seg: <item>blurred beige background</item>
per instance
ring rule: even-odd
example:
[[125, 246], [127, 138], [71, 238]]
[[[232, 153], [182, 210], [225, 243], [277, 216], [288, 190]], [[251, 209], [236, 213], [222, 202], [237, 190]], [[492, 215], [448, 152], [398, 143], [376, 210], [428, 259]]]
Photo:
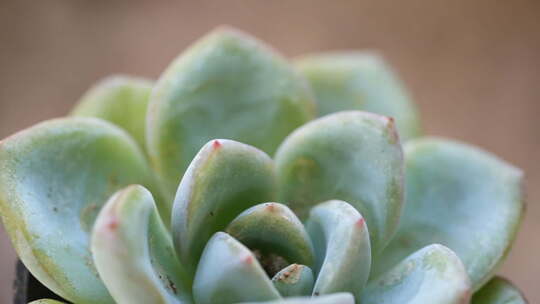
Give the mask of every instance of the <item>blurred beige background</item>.
[[[540, 273], [540, 206], [536, 203], [540, 198], [540, 163], [538, 159], [540, 142], [540, 1], [530, 0], [499, 1], [469, 0], [439, 1], [428, 0], [394, 1], [367, 0], [359, 1], [190, 1], [24, 0], [0, 1], [0, 138], [44, 119], [64, 115], [83, 92], [96, 80], [108, 74], [121, 72], [155, 78], [179, 52], [192, 41], [217, 25], [225, 23], [242, 28], [268, 42], [290, 57], [315, 50], [378, 48], [396, 68], [414, 96], [423, 115], [425, 131], [430, 134], [442, 135], [468, 141], [491, 151], [524, 169], [528, 175], [528, 213], [516, 244], [501, 272], [523, 288], [532, 303], [540, 303], [540, 290], [537, 277]], [[0, 229], [0, 303], [10, 303], [14, 253], [4, 232]]]

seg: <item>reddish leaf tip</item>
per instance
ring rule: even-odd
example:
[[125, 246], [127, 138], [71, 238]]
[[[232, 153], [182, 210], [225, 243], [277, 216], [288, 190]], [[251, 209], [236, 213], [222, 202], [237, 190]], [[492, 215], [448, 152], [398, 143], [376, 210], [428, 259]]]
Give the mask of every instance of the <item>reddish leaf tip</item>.
[[107, 224], [107, 228], [110, 230], [115, 230], [118, 226], [118, 220], [117, 218], [113, 216], [113, 218], [112, 216]]
[[362, 228], [363, 228], [365, 224], [365, 222], [364, 217], [363, 219], [362, 217], [358, 219], [355, 224], [357, 226], [355, 227]]
[[249, 265], [253, 263], [253, 256], [249, 255], [247, 256], [243, 259], [243, 261], [244, 263]]
[[268, 211], [273, 212], [275, 209], [275, 207], [273, 203], [267, 203], [265, 209]]

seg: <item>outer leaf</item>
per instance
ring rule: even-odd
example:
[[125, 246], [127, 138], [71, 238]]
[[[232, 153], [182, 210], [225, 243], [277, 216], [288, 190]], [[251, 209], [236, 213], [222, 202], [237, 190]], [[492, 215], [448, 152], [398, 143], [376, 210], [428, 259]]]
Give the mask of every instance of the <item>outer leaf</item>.
[[41, 300], [36, 300], [29, 303], [30, 304], [65, 304], [64, 302], [56, 301], [58, 300], [46, 299], [39, 299]]
[[314, 260], [314, 253], [310, 238], [305, 230], [303, 225], [293, 212], [285, 205], [277, 203], [265, 203], [254, 206], [243, 212], [228, 225], [226, 232], [253, 250], [255, 248], [263, 251], [277, 254], [283, 257], [290, 263], [298, 263], [313, 266]]
[[145, 147], [145, 126], [147, 107], [152, 86], [152, 82], [145, 79], [121, 75], [115, 75], [103, 79], [86, 92], [72, 112], [73, 116], [97, 117], [113, 123], [123, 128], [134, 137], [141, 147]]
[[420, 132], [418, 115], [411, 99], [395, 73], [377, 53], [369, 52], [338, 52], [332, 53], [308, 55], [303, 57], [296, 61], [296, 65], [309, 81], [315, 93], [320, 116], [339, 111], [348, 110], [361, 110], [376, 113], [395, 118], [401, 138], [408, 139], [418, 136]]
[[409, 142], [406, 147], [407, 201], [399, 232], [391, 244], [376, 263], [375, 273], [380, 273], [385, 267], [393, 265], [410, 253], [430, 243], [440, 243], [452, 249], [464, 263], [475, 290], [491, 278], [493, 272], [502, 261], [515, 237], [523, 212], [523, 205], [521, 189], [522, 172], [492, 155], [471, 146], [456, 142], [433, 138], [426, 138]]
[[203, 147], [192, 162], [181, 182], [175, 199], [172, 218], [174, 243], [181, 259], [187, 266], [192, 267], [188, 271], [194, 273], [200, 256], [208, 239], [216, 232], [225, 228], [228, 223], [244, 210], [260, 202], [274, 201], [275, 185], [275, 178], [272, 160], [263, 152], [250, 146], [229, 140], [214, 140]]
[[153, 164], [166, 183], [171, 192], [175, 190], [185, 169], [202, 145], [213, 138], [226, 138], [240, 141], [254, 146], [272, 155], [277, 147], [290, 132], [314, 117], [314, 101], [306, 83], [283, 58], [255, 39], [233, 29], [219, 28], [201, 39], [174, 61], [161, 77], [153, 91], [149, 112], [148, 129], [148, 145]]
[[276, 162], [280, 192], [279, 201], [287, 203], [301, 218], [305, 218], [310, 208], [321, 201], [336, 199], [347, 201], [357, 209], [366, 219], [374, 252], [379, 252], [389, 241], [397, 229], [403, 201], [403, 162], [401, 146], [392, 119], [374, 114], [363, 112], [352, 111], [336, 113], [320, 118], [305, 125], [293, 132], [283, 143], [276, 155]]
[[315, 271], [318, 274], [313, 291], [314, 296], [339, 292], [350, 292], [358, 298], [369, 276], [371, 263], [371, 251], [369, 239], [369, 235], [365, 221], [357, 210], [346, 202], [333, 200], [321, 204], [312, 209], [307, 225], [308, 232], [312, 238], [316, 252], [317, 264]]
[[151, 193], [142, 186], [132, 185], [118, 192], [110, 198], [99, 214], [93, 229], [92, 240], [92, 251], [95, 264], [102, 280], [117, 303], [164, 303], [190, 303], [190, 286], [178, 261], [174, 250], [172, 241], [156, 210]]
[[317, 297], [309, 298], [308, 297], [290, 298], [281, 300], [265, 302], [260, 302], [240, 303], [243, 304], [354, 304], [355, 302], [353, 295], [349, 293], [334, 293], [334, 294]]
[[193, 286], [193, 292], [195, 300], [197, 304], [213, 304], [217, 303], [224, 304], [234, 303], [244, 301], [264, 301], [278, 299], [280, 298], [279, 292], [274, 287], [257, 260], [248, 248], [227, 234], [222, 232], [217, 232], [210, 240], [205, 249], [198, 267]]
[[276, 274], [272, 279], [273, 284], [283, 297], [303, 296], [310, 295], [312, 291], [314, 283], [314, 278], [312, 270], [308, 267], [304, 265], [295, 264], [291, 264]]
[[101, 206], [112, 193], [126, 185], [136, 183], [151, 186], [152, 176], [143, 154], [135, 143], [124, 131], [102, 120], [86, 118], [69, 118], [47, 121], [9, 137], [0, 143], [0, 208], [3, 221], [21, 260], [37, 279], [53, 291], [68, 300], [78, 303], [110, 303], [112, 300], [99, 278], [93, 264], [89, 249], [89, 234], [95, 217]]
[[423, 304], [427, 303], [448, 304], [464, 304], [469, 303], [471, 291], [471, 285], [465, 269], [458, 257], [449, 249], [441, 245], [434, 244], [421, 249], [405, 259], [392, 269], [369, 283], [361, 298], [361, 304]]
[[519, 289], [515, 287], [512, 283], [505, 279], [500, 277], [494, 277], [473, 296], [471, 304], [526, 304], [528, 303], [524, 296]]

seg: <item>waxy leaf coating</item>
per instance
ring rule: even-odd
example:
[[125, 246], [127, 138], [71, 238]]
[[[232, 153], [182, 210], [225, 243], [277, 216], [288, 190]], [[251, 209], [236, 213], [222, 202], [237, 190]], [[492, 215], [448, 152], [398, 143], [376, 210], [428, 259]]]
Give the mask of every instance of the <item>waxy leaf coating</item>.
[[219, 28], [201, 39], [188, 49], [170, 65], [160, 78], [153, 90], [149, 109], [147, 131], [148, 150], [154, 166], [169, 190], [174, 192], [183, 173], [201, 146], [208, 141], [215, 138], [225, 138], [239, 141], [256, 147], [272, 155], [284, 138], [293, 130], [311, 119], [315, 116], [314, 101], [306, 81], [279, 55], [256, 39], [238, 31], [225, 28]]
[[[496, 304], [526, 304], [523, 294], [507, 281], [493, 276], [511, 247], [523, 214], [522, 172], [492, 155], [466, 144], [437, 138], [414, 139], [420, 135], [418, 115], [401, 82], [378, 54], [363, 52], [326, 53], [303, 56], [292, 67], [287, 60], [253, 37], [223, 26], [194, 43], [169, 66], [156, 82], [128, 76], [108, 77], [86, 92], [68, 118], [46, 121], [0, 141], [0, 216], [22, 261], [34, 276], [52, 291], [74, 304], [247, 304], [469, 304]], [[42, 299], [31, 304], [63, 304], [54, 300]], [[407, 141], [404, 159], [401, 140]]]
[[194, 274], [197, 263], [206, 243], [215, 232], [225, 229], [228, 223], [244, 210], [260, 202], [273, 201], [275, 197], [275, 174], [272, 160], [263, 152], [251, 146], [229, 140], [213, 140], [205, 145], [196, 156], [188, 169], [181, 182], [175, 199], [172, 217], [172, 229], [175, 246], [183, 263], [188, 267], [188, 271]]
[[364, 219], [356, 209], [346, 202], [334, 200], [320, 204], [312, 209], [307, 225], [307, 229], [313, 241], [317, 258], [317, 264], [314, 270], [317, 276], [313, 291], [313, 296], [343, 292], [349, 292], [358, 297], [368, 279], [371, 263], [371, 250], [368, 230]]
[[85, 117], [94, 117], [103, 119], [117, 125], [127, 131], [137, 142], [143, 149], [145, 146], [145, 122], [152, 84], [150, 80], [135, 77], [120, 75], [110, 76], [100, 81], [84, 94], [77, 105], [73, 110], [71, 115]]
[[320, 116], [335, 112], [349, 110], [358, 110], [370, 112], [392, 117], [395, 119], [401, 138], [405, 140], [416, 137], [420, 134], [418, 114], [406, 90], [390, 66], [389, 67], [381, 56], [373, 52], [334, 52], [329, 53], [305, 55], [296, 60], [296, 65], [310, 83], [314, 91]]
[[400, 143], [392, 118], [369, 113], [356, 111], [350, 111], [331, 114], [313, 121], [299, 128], [288, 137], [280, 147], [275, 157], [280, 195], [278, 200], [290, 206], [301, 218], [305, 219], [311, 208], [321, 202], [333, 199], [344, 200], [356, 208], [366, 220], [369, 230], [373, 252], [378, 253], [389, 241], [397, 229], [403, 201], [403, 157]]
[[456, 254], [444, 246], [435, 244], [425, 247], [409, 256], [387, 272], [371, 280], [363, 292], [359, 302], [363, 304], [424, 304], [428, 303], [447, 304], [465, 304], [469, 303], [471, 292], [471, 285], [464, 266]]
[[178, 260], [168, 231], [164, 226], [157, 212], [151, 193], [143, 187], [138, 185], [132, 185], [114, 194], [101, 210], [95, 223], [92, 235], [91, 246], [94, 262], [101, 278], [117, 303], [143, 304], [150, 303], [172, 304], [191, 303], [190, 294], [190, 282]]
[[522, 171], [479, 149], [459, 142], [435, 138], [424, 138], [408, 142], [405, 147], [406, 157], [406, 180], [407, 200], [401, 222], [399, 232], [382, 254], [376, 257], [374, 274], [380, 273], [414, 251], [429, 244], [440, 243], [453, 250], [463, 262], [471, 279], [474, 289], [478, 289], [489, 279], [502, 261], [514, 239], [523, 214], [522, 181]]
[[314, 275], [311, 269], [304, 265], [292, 264], [279, 271], [272, 279], [273, 284], [283, 297], [288, 297], [307, 296], [311, 294], [314, 284]]
[[281, 298], [277, 290], [269, 279], [257, 260], [250, 250], [239, 242], [224, 232], [217, 232], [208, 242], [200, 261], [194, 281], [193, 288], [193, 292], [194, 298], [197, 304], [213, 304], [217, 303], [226, 304], [235, 303], [245, 301], [264, 301], [277, 299]]
[[144, 156], [135, 142], [121, 129], [104, 121], [91, 118], [63, 118], [44, 122], [3, 140], [0, 144], [0, 214], [19, 257], [34, 276], [47, 287], [67, 300], [78, 303], [112, 303], [110, 296], [100, 280], [93, 264], [89, 248], [89, 235], [98, 212], [109, 196], [117, 190], [127, 185], [137, 183], [152, 188], [153, 178]]
[[277, 203], [265, 203], [251, 207], [243, 212], [228, 225], [226, 232], [253, 250], [256, 249], [266, 253], [273, 253], [283, 257], [290, 263], [299, 263], [313, 267], [314, 259], [314, 253], [312, 244], [308, 234], [305, 230], [303, 224], [287, 206]]

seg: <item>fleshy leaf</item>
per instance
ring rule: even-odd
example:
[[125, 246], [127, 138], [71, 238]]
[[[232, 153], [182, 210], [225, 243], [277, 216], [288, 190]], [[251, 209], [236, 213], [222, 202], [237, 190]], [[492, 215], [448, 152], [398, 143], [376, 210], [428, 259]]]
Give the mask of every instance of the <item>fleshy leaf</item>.
[[364, 219], [356, 209], [346, 202], [334, 200], [320, 204], [312, 209], [307, 225], [307, 229], [313, 241], [317, 258], [317, 264], [314, 270], [317, 276], [313, 292], [315, 296], [340, 292], [350, 292], [358, 297], [369, 276], [371, 263], [371, 251], [368, 231]]
[[228, 225], [226, 232], [253, 250], [257, 249], [265, 253], [274, 253], [284, 258], [290, 263], [299, 263], [313, 267], [314, 259], [313, 247], [310, 239], [302, 223], [288, 207], [282, 204], [276, 203], [264, 203], [252, 207], [243, 212]]
[[521, 291], [515, 287], [512, 283], [505, 279], [500, 277], [494, 277], [485, 285], [477, 292], [474, 294], [471, 303], [474, 304], [526, 304], [528, 303]]
[[291, 264], [277, 273], [272, 279], [273, 284], [283, 297], [307, 296], [311, 294], [314, 283], [314, 278], [312, 270], [308, 267], [304, 265], [295, 264]]
[[217, 303], [226, 304], [247, 301], [264, 301], [280, 299], [279, 293], [270, 280], [251, 251], [232, 237], [223, 232], [217, 232], [209, 241], [203, 252], [195, 277], [193, 287], [193, 293], [196, 304], [213, 304]]
[[72, 112], [72, 115], [77, 116], [101, 118], [119, 126], [127, 131], [138, 143], [143, 149], [145, 146], [145, 135], [146, 115], [152, 84], [151, 80], [121, 75], [115, 75], [103, 79], [86, 92]]
[[355, 207], [365, 218], [369, 228], [371, 242], [374, 253], [379, 252], [389, 241], [397, 229], [403, 201], [403, 159], [401, 147], [392, 119], [367, 112], [349, 111], [331, 114], [313, 121], [296, 130], [284, 142], [276, 154], [276, 163], [280, 195], [278, 201], [286, 203], [301, 218], [305, 218], [311, 207], [320, 202], [333, 199], [338, 199], [346, 201]]
[[63, 118], [44, 122], [7, 138], [0, 143], [0, 209], [3, 221], [19, 257], [34, 276], [47, 287], [67, 300], [77, 303], [112, 303], [111, 299], [95, 269], [89, 249], [89, 235], [97, 213], [110, 195], [126, 185], [137, 183], [152, 188], [153, 178], [142, 152], [134, 141], [121, 129], [102, 120], [90, 118]]
[[51, 299], [40, 299], [27, 303], [30, 304], [66, 304], [63, 302]]
[[349, 293], [334, 293], [334, 294], [317, 297], [303, 297], [289, 298], [281, 300], [272, 301], [266, 302], [245, 302], [239, 304], [354, 304], [355, 302], [353, 295]]
[[320, 116], [335, 112], [347, 110], [359, 110], [376, 113], [395, 118], [400, 137], [405, 140], [418, 136], [420, 132], [418, 115], [411, 99], [395, 73], [385, 62], [381, 56], [373, 52], [334, 52], [336, 53], [316, 54], [304, 56], [296, 60], [296, 65], [308, 80], [315, 93]]
[[91, 245], [94, 262], [101, 278], [117, 303], [161, 303], [165, 304], [180, 303], [191, 303], [190, 296], [190, 284], [178, 260], [168, 231], [163, 224], [157, 212], [151, 193], [143, 187], [138, 185], [132, 185], [114, 194], [100, 211], [93, 229]]
[[225, 229], [226, 225], [244, 210], [258, 203], [268, 201], [275, 201], [275, 174], [272, 160], [263, 152], [253, 147], [237, 142], [229, 140], [213, 140], [205, 145], [196, 156], [181, 181], [174, 204], [172, 218], [174, 242], [181, 261], [191, 268], [187, 270], [193, 274], [198, 261], [206, 243], [215, 232]]
[[239, 141], [256, 147], [272, 155], [277, 147], [289, 133], [315, 116], [313, 97], [305, 80], [289, 65], [287, 61], [259, 41], [241, 32], [225, 28], [219, 28], [202, 38], [175, 60], [159, 79], [153, 91], [149, 108], [147, 141], [149, 151], [153, 164], [171, 192], [175, 190], [185, 169], [202, 145], [213, 138], [225, 138]]
[[523, 213], [523, 205], [521, 189], [522, 172], [490, 154], [474, 147], [462, 143], [436, 138], [425, 138], [408, 142], [406, 146], [406, 180], [407, 202], [398, 233], [389, 246], [375, 261], [374, 273], [380, 273], [414, 251], [432, 243], [440, 243], [452, 249], [464, 263], [475, 290], [489, 280], [497, 266], [501, 263], [514, 239]]
[[422, 249], [409, 256], [387, 272], [371, 280], [362, 294], [360, 303], [365, 304], [423, 304], [427, 303], [448, 304], [465, 304], [469, 303], [471, 291], [471, 285], [465, 269], [459, 258], [449, 249], [441, 245], [433, 244]]

